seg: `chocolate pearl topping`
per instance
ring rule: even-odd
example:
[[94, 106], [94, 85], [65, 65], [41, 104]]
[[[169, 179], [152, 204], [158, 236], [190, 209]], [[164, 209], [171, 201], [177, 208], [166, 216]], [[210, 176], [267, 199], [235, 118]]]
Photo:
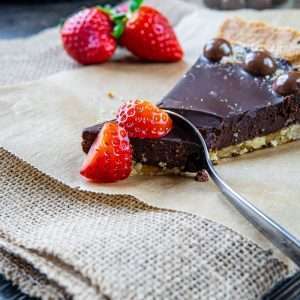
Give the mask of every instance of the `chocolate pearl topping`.
[[300, 72], [295, 71], [291, 71], [290, 73], [284, 74], [280, 76], [274, 81], [273, 86], [273, 90], [277, 93], [284, 96], [295, 93], [299, 90], [300, 90]]
[[228, 56], [232, 55], [232, 48], [229, 42], [225, 40], [220, 38], [216, 38], [209, 41], [204, 47], [204, 56], [208, 59], [214, 62], [217, 62], [221, 60], [224, 56]]
[[245, 61], [243, 66], [246, 71], [255, 76], [263, 76], [272, 75], [276, 70], [277, 66], [275, 61], [268, 52], [262, 51], [255, 51], [247, 54], [245, 58]]

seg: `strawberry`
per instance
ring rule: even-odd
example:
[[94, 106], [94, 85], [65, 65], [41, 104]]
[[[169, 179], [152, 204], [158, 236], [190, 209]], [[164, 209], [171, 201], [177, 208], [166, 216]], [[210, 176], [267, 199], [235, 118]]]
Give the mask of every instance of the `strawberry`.
[[69, 55], [78, 62], [82, 64], [88, 64], [101, 63], [108, 60], [113, 54], [116, 48], [116, 40], [112, 35], [113, 25], [108, 14], [99, 8], [95, 7], [82, 10], [77, 13], [66, 20], [60, 32], [64, 48]]
[[163, 111], [149, 101], [141, 100], [131, 100], [122, 105], [118, 110], [116, 119], [118, 124], [126, 129], [128, 133], [129, 137], [138, 138], [159, 138], [169, 133], [173, 126], [172, 120], [167, 113]]
[[126, 24], [120, 39], [120, 44], [125, 47], [131, 52], [138, 57], [148, 61], [167, 62], [180, 61], [183, 56], [183, 51], [169, 22], [165, 16], [155, 9], [149, 6], [142, 6], [132, 14]]
[[127, 178], [131, 172], [132, 162], [132, 150], [126, 130], [113, 122], [108, 122], [103, 127], [89, 151], [80, 171], [80, 174], [89, 180], [96, 182], [113, 182]]

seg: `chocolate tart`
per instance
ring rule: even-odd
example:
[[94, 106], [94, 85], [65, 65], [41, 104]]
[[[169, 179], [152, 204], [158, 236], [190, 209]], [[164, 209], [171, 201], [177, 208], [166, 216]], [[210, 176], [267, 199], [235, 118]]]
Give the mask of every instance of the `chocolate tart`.
[[[286, 28], [276, 28], [261, 22], [247, 22], [239, 18], [227, 19], [221, 27], [217, 38], [207, 43], [201, 56], [169, 93], [158, 103], [161, 108], [172, 110], [180, 113], [192, 121], [201, 132], [210, 150], [212, 160], [216, 162], [224, 158], [239, 155], [269, 146], [275, 146], [295, 140], [300, 138], [300, 73], [296, 72], [300, 61], [300, 33]], [[201, 169], [202, 158], [198, 147], [189, 131], [177, 123], [168, 135], [159, 139], [131, 139], [134, 151], [134, 159], [138, 164], [139, 171], [147, 169], [146, 165], [179, 172], [195, 172]], [[102, 126], [99, 124], [83, 130], [82, 139], [82, 145], [84, 152], [88, 151]]]

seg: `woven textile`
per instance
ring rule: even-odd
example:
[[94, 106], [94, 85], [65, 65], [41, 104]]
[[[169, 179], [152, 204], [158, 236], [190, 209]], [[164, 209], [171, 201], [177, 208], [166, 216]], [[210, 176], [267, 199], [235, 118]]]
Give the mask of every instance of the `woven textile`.
[[129, 196], [110, 196], [72, 189], [39, 171], [1, 148], [0, 153], [0, 254], [0, 271], [13, 280], [24, 290], [35, 296], [58, 299], [72, 296], [77, 299], [256, 299], [287, 274], [287, 267], [272, 256], [270, 252], [264, 250], [223, 226], [190, 214], [153, 208]]
[[0, 41], [0, 66], [1, 64], [0, 73], [0, 84], [14, 84], [37, 79], [53, 74], [60, 71], [79, 67], [79, 65], [72, 61], [62, 50], [60, 41], [57, 37], [57, 30], [49, 30], [28, 39], [4, 40]]

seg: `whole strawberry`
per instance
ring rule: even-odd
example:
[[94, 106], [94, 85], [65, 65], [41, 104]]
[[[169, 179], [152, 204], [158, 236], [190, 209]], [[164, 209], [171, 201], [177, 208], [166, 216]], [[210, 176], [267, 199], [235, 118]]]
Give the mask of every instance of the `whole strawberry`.
[[126, 130], [113, 122], [109, 122], [104, 125], [90, 149], [79, 173], [87, 179], [94, 182], [113, 182], [127, 178], [130, 174], [132, 165], [132, 150]]
[[[128, 13], [128, 19], [120, 39], [120, 43], [135, 55], [147, 61], [170, 62], [181, 60], [183, 56], [183, 51], [178, 41], [174, 31], [166, 17], [162, 15], [159, 11], [149, 6], [142, 6], [138, 8], [131, 4], [131, 12], [134, 11], [131, 17]], [[132, 1], [133, 5], [136, 1]]]
[[116, 48], [116, 39], [112, 36], [113, 24], [108, 14], [99, 8], [95, 7], [93, 8], [88, 8], [80, 11], [66, 20], [60, 32], [64, 48], [71, 57], [81, 64], [93, 64], [105, 62], [112, 56]]

